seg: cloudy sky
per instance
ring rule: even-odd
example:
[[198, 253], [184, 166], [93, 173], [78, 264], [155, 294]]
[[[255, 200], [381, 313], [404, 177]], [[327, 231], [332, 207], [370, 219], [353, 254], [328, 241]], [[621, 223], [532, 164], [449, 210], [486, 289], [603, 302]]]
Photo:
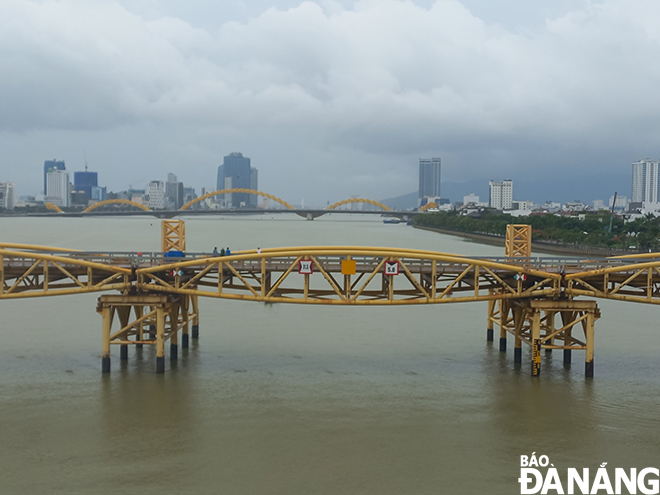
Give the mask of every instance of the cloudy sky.
[[213, 188], [218, 164], [228, 152], [242, 151], [259, 170], [259, 188], [294, 203], [321, 204], [356, 195], [379, 199], [415, 191], [419, 157], [441, 156], [443, 163], [444, 196], [460, 201], [466, 187], [485, 195], [489, 179], [513, 178], [515, 199], [606, 199], [615, 191], [630, 195], [630, 162], [645, 157], [660, 159], [660, 3], [656, 0], [240, 0], [50, 0], [44, 1], [4, 0], [0, 1], [0, 180], [15, 181], [19, 195], [40, 193], [44, 159], [65, 159], [68, 170], [82, 170], [85, 153], [90, 167], [110, 190], [140, 187], [173, 171], [189, 186]]

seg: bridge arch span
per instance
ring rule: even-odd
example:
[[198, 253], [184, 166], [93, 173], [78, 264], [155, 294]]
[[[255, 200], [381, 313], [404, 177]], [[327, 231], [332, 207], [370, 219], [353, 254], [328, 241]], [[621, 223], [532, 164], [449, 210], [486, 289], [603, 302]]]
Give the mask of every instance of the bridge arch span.
[[282, 199], [267, 193], [255, 190], [242, 188], [231, 188], [229, 189], [223, 189], [207, 193], [195, 199], [190, 201], [181, 207], [180, 211], [185, 210], [197, 203], [214, 196], [231, 193], [247, 193], [267, 198], [273, 200], [289, 209], [294, 209], [294, 207]]
[[433, 202], [430, 202], [420, 207], [420, 211], [422, 212], [427, 210], [429, 209], [433, 209], [438, 207], [437, 203]]
[[115, 204], [123, 204], [130, 205], [136, 207], [145, 211], [152, 211], [144, 205], [129, 200], [123, 199], [110, 199], [96, 203], [86, 208], [82, 213], [87, 213], [92, 211], [98, 208], [106, 205]]
[[47, 202], [46, 204], [45, 202], [45, 207], [50, 210], [52, 210], [59, 213], [64, 213], [62, 209], [58, 206], [53, 203]]
[[346, 199], [332, 204], [327, 207], [326, 210], [332, 210], [336, 208], [345, 204], [358, 203], [362, 203], [369, 204], [380, 207], [383, 211], [392, 211], [389, 207], [380, 202], [364, 198], [349, 198], [351, 199]]

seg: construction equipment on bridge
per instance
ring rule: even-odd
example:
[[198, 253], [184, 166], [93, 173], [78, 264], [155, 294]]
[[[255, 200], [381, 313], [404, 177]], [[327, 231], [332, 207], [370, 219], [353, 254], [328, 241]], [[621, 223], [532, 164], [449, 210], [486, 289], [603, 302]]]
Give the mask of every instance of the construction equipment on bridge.
[[170, 251], [186, 252], [185, 231], [185, 222], [181, 220], [161, 220], [161, 250], [164, 254]]
[[[117, 290], [119, 295], [104, 295], [99, 300], [99, 310], [104, 318], [103, 357], [109, 359], [110, 345], [119, 344], [124, 359], [128, 348], [120, 346], [151, 344], [159, 346], [158, 357], [163, 358], [164, 341], [170, 340], [171, 346], [178, 346], [178, 331], [186, 342], [188, 321], [193, 318], [193, 339], [199, 330], [198, 297], [263, 302], [364, 306], [444, 304], [484, 301], [488, 303], [487, 340], [494, 341], [494, 326], [500, 327], [500, 349], [505, 352], [508, 333], [514, 335], [514, 362], [521, 362], [523, 342], [532, 349], [532, 374], [539, 375], [540, 350], [563, 349], [565, 363], [570, 364], [572, 350], [584, 350], [586, 355], [585, 375], [593, 376], [594, 323], [600, 316], [596, 302], [576, 299], [583, 296], [660, 305], [660, 253], [601, 260], [585, 260], [531, 257], [529, 226], [510, 226], [506, 257], [477, 258], [433, 251], [375, 247], [330, 246], [276, 248], [233, 252], [231, 256], [214, 256], [202, 253], [186, 253], [186, 258], [165, 257], [169, 250], [185, 251], [185, 224], [181, 221], [164, 221], [162, 227], [162, 253], [93, 253], [13, 243], [0, 243], [0, 300]], [[112, 334], [113, 319], [116, 314], [120, 327]], [[177, 347], [170, 347], [170, 357], [177, 357]], [[155, 338], [145, 338], [145, 325], [148, 330]], [[583, 330], [579, 336], [575, 326]]]

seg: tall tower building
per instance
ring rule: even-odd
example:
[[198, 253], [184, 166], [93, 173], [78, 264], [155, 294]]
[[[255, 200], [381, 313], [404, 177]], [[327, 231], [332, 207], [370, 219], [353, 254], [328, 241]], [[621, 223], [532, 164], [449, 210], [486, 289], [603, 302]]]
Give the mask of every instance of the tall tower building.
[[658, 202], [658, 194], [659, 182], [658, 178], [659, 162], [645, 159], [632, 163], [632, 202]]
[[47, 173], [46, 192], [46, 201], [61, 207], [67, 207], [71, 205], [71, 196], [69, 174], [67, 170], [52, 169]]
[[428, 202], [436, 200], [440, 198], [441, 190], [441, 158], [419, 158], [419, 186], [418, 205], [422, 205]]
[[[217, 184], [217, 190], [236, 188], [257, 190], [258, 186], [258, 173], [256, 168], [251, 167], [251, 163], [250, 158], [244, 156], [238, 152], [233, 152], [223, 158], [223, 164], [218, 167]], [[225, 201], [227, 206], [237, 208], [244, 207], [253, 208], [257, 208], [257, 196], [246, 193], [233, 193], [229, 194], [225, 194]]]
[[149, 200], [148, 207], [153, 210], [158, 209], [165, 209], [165, 187], [163, 181], [151, 181], [148, 188]]
[[88, 198], [92, 198], [92, 188], [98, 186], [98, 176], [97, 172], [90, 172], [86, 170], [84, 171], [78, 171], [74, 172], [74, 190], [78, 192], [84, 192]]
[[176, 174], [168, 173], [167, 181], [165, 184], [165, 205], [167, 209], [178, 209], [183, 206], [184, 192], [184, 186], [182, 182], [178, 182]]
[[14, 209], [15, 205], [15, 201], [14, 182], [0, 182], [0, 208], [9, 209], [9, 210]]
[[51, 160], [44, 161], [44, 186], [43, 191], [44, 195], [47, 195], [47, 175], [50, 170], [66, 170], [65, 163], [64, 161], [58, 161], [55, 159]]
[[502, 210], [510, 210], [513, 206], [513, 184], [512, 180], [504, 180], [501, 182], [489, 181], [489, 207]]

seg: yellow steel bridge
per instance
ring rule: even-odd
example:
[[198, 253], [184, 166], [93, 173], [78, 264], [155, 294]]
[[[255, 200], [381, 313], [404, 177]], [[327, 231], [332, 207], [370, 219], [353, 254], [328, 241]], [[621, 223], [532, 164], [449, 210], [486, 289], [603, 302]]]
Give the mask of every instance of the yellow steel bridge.
[[126, 359], [128, 345], [157, 345], [157, 371], [164, 371], [164, 343], [170, 340], [170, 358], [177, 359], [179, 333], [184, 348], [188, 346], [189, 327], [192, 323], [192, 337], [197, 338], [199, 327], [199, 297], [260, 302], [365, 306], [439, 304], [484, 301], [488, 303], [487, 340], [493, 340], [494, 325], [500, 327], [500, 350], [506, 351], [507, 333], [514, 336], [514, 361], [521, 362], [523, 342], [532, 348], [532, 375], [539, 375], [541, 350], [563, 349], [565, 362], [570, 363], [572, 350], [586, 350], [586, 376], [593, 376], [594, 322], [601, 316], [595, 301], [578, 299], [584, 296], [660, 305], [660, 252], [637, 257], [588, 260], [530, 257], [528, 226], [522, 226], [507, 239], [507, 256], [499, 258], [469, 257], [432, 251], [381, 247], [317, 246], [278, 248], [235, 252], [228, 256], [216, 256], [206, 253], [185, 253], [185, 257], [176, 257], [186, 248], [182, 222], [163, 222], [163, 253], [87, 252], [20, 244], [0, 243], [0, 300], [110, 291], [119, 292], [100, 296], [97, 310], [103, 315], [103, 371], [110, 371], [110, 345], [121, 345], [121, 359]]

